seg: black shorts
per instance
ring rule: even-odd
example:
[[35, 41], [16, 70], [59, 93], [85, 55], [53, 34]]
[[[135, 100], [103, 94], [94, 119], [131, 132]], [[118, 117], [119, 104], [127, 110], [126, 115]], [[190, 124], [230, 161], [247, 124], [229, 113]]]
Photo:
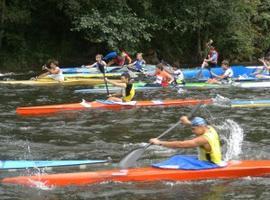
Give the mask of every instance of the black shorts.
[[209, 65], [205, 67], [208, 69], [217, 67], [217, 65], [218, 64], [209, 62], [208, 64]]

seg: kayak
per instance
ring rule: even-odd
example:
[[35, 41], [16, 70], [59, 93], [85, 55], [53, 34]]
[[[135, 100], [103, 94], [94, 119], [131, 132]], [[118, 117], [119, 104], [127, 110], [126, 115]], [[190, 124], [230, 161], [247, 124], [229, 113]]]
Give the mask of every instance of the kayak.
[[[87, 74], [79, 73], [70, 73], [68, 74], [63, 74], [65, 78], [103, 78], [103, 74], [101, 73], [91, 73]], [[118, 73], [114, 72], [116, 73], [106, 73], [106, 77], [112, 77], [116, 78], [120, 77], [122, 73]]]
[[16, 113], [23, 116], [30, 115], [42, 115], [53, 114], [66, 111], [91, 110], [89, 109], [114, 109], [118, 110], [118, 109], [142, 107], [159, 106], [167, 106], [165, 107], [174, 106], [190, 106], [199, 104], [199, 103], [207, 105], [219, 105], [231, 107], [270, 107], [270, 99], [248, 100], [231, 100], [229, 99], [225, 100], [221, 100], [213, 98], [214, 99], [206, 99], [202, 100], [196, 99], [180, 99], [160, 100], [142, 101], [120, 102], [114, 102], [106, 100], [98, 100], [90, 102], [83, 100], [79, 103], [62, 104], [54, 105], [35, 106], [29, 107], [19, 107], [16, 109]]
[[212, 99], [199, 100], [197, 99], [174, 99], [176, 100], [170, 99], [172, 100], [160, 100], [142, 101], [120, 102], [115, 102], [103, 100], [97, 100], [92, 102], [88, 102], [84, 100], [80, 103], [63, 104], [55, 105], [34, 106], [32, 107], [19, 107], [16, 109], [16, 113], [20, 115], [41, 115], [52, 114], [65, 111], [79, 110], [96, 109], [115, 109], [132, 108], [137, 107], [160, 106], [187, 106], [196, 105], [200, 103], [206, 104], [210, 104], [212, 103]]
[[269, 88], [270, 86], [270, 81], [262, 81], [258, 82], [243, 82], [237, 83], [236, 87], [245, 88]]
[[105, 163], [109, 161], [105, 160], [33, 160], [17, 160], [19, 161], [11, 160], [7, 160], [3, 161], [4, 160], [0, 161], [0, 170], [22, 169], [31, 168], [38, 168], [55, 167], [74, 166], [79, 165], [96, 164], [101, 163]]
[[232, 100], [231, 103], [231, 107], [269, 107], [270, 105], [270, 99], [266, 99], [264, 100]]
[[7, 178], [2, 179], [2, 183], [9, 184], [15, 184], [31, 186], [39, 185], [42, 183], [47, 186], [60, 187], [75, 185], [79, 186], [107, 182], [143, 182], [166, 181], [191, 181], [221, 179], [232, 179], [244, 177], [258, 177], [270, 175], [270, 160], [244, 160], [242, 161], [229, 161], [227, 167], [213, 169], [197, 170], [164, 169], [154, 168], [155, 167], [138, 168], [134, 168], [126, 170], [119, 170], [119, 169], [88, 172], [67, 173], [46, 175], [27, 176], [23, 176]]
[[[233, 66], [231, 67], [234, 73], [234, 74], [233, 78], [246, 77], [252, 77], [254, 76], [253, 73], [260, 69], [262, 69], [262, 66]], [[199, 73], [201, 70], [201, 68], [195, 68], [191, 69], [183, 69], [183, 73], [186, 80], [198, 78]], [[211, 72], [215, 73], [213, 74], [221, 75], [225, 72], [224, 71], [221, 67], [214, 67], [216, 68], [211, 68]], [[210, 73], [208, 69], [203, 69], [201, 73], [201, 78], [207, 79], [211, 77]]]
[[[270, 81], [245, 81], [243, 82], [234, 82], [231, 84], [211, 84], [204, 82], [188, 82], [185, 84], [179, 84], [175, 86], [170, 86], [167, 88], [177, 88], [196, 89], [213, 89], [218, 88], [216, 89], [223, 88], [247, 88], [251, 89], [264, 88], [269, 88], [270, 86]], [[93, 88], [87, 89], [82, 89], [76, 90], [73, 92], [78, 93], [86, 93], [99, 94], [97, 93], [103, 94], [107, 92], [106, 88], [102, 85], [97, 85]], [[137, 92], [138, 91], [157, 90], [164, 89], [164, 87], [158, 86], [147, 86], [147, 83], [143, 82], [137, 82], [139, 83], [134, 83], [134, 86]], [[112, 92], [118, 92], [122, 89], [115, 87], [109, 87], [109, 91]]]
[[[233, 69], [234, 74], [233, 78], [246, 77], [254, 77], [253, 73], [262, 68], [262, 66], [232, 66], [232, 71]], [[72, 68], [61, 68], [63, 72], [68, 74], [77, 73], [87, 74], [88, 73], [101, 73], [95, 68], [83, 68], [76, 67]], [[198, 74], [201, 70], [200, 66], [198, 69], [198, 67], [196, 68], [186, 69], [182, 69], [183, 74], [186, 80], [198, 78]], [[127, 71], [127, 68], [123, 67], [115, 66], [111, 66], [113, 67], [107, 67], [107, 73], [118, 72], [122, 72]], [[209, 70], [205, 69], [203, 69], [200, 78], [207, 79], [211, 77]], [[214, 74], [220, 75], [224, 73], [223, 69], [220, 67], [214, 67], [216, 68], [211, 68], [211, 72], [216, 73]], [[155, 71], [155, 65], [146, 65], [145, 70], [146, 73], [150, 73]]]
[[66, 78], [64, 82], [60, 82], [52, 79], [42, 78], [43, 79], [33, 80], [14, 80], [0, 81], [0, 84], [20, 85], [32, 85], [41, 86], [60, 85], [92, 85], [104, 83], [104, 80], [102, 79], [90, 79], [81, 78], [83, 79], [73, 78]]
[[[66, 67], [68, 68], [61, 67], [62, 72], [65, 73], [69, 74], [74, 73], [100, 73], [99, 69], [95, 68], [77, 67]], [[107, 73], [118, 72], [123, 72], [128, 70], [127, 67], [117, 66], [109, 66], [107, 67], [106, 68], [106, 75]], [[151, 72], [155, 70], [155, 65], [146, 65], [144, 68], [145, 71], [147, 72]]]

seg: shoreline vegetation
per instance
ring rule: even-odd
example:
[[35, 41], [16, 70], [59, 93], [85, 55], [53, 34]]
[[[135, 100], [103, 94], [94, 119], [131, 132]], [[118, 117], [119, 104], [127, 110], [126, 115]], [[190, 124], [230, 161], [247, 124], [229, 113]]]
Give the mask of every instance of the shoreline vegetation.
[[50, 58], [54, 58], [60, 61], [60, 66], [78, 66], [91, 63], [97, 53], [105, 54], [111, 51], [117, 51], [121, 48], [126, 50], [134, 60], [136, 52], [143, 52], [146, 62], [150, 64], [156, 64], [162, 59], [170, 64], [177, 63], [183, 68], [199, 66], [206, 54], [206, 49], [205, 45], [210, 38], [214, 40], [214, 45], [217, 49], [220, 56], [219, 60], [229, 59], [232, 64], [239, 63], [245, 63], [256, 64], [259, 57], [267, 56], [270, 48], [270, 0], [185, 0], [158, 1], [148, 0], [121, 0], [113, 1], [101, 0], [97, 1], [73, 0], [60, 1], [56, 0], [32, 1], [24, 1], [16, 0], [12, 1], [0, 0], [0, 71], [9, 71], [40, 70], [41, 66]]

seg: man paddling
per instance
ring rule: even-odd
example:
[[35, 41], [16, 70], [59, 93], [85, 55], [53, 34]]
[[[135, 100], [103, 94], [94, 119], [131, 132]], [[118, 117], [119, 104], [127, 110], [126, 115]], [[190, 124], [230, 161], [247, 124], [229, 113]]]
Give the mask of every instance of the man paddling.
[[103, 60], [108, 61], [108, 66], [115, 65], [121, 66], [125, 65], [125, 64], [127, 60], [128, 64], [131, 64], [132, 60], [126, 51], [122, 50], [121, 51], [119, 55], [115, 51], [111, 52], [104, 57]]
[[215, 48], [214, 46], [210, 45], [209, 48], [210, 50], [208, 55], [206, 59], [204, 59], [204, 61], [202, 65], [202, 68], [206, 67], [208, 69], [216, 67], [216, 66], [218, 62], [218, 53]]
[[[160, 64], [156, 65], [156, 71], [154, 75], [155, 76], [156, 76], [156, 80], [152, 83], [149, 83], [144, 86], [147, 86], [151, 87], [153, 86], [155, 87], [159, 86], [164, 87], [168, 87], [174, 80], [174, 78], [166, 71], [165, 71], [162, 63], [158, 63]], [[152, 76], [153, 76], [153, 75], [149, 75]]]
[[105, 79], [107, 82], [115, 86], [122, 88], [121, 93], [117, 93], [109, 96], [108, 100], [118, 102], [128, 102], [132, 101], [133, 98], [135, 94], [135, 91], [134, 86], [131, 80], [131, 78], [128, 72], [124, 72], [121, 76], [121, 78], [120, 82], [118, 81], [110, 80], [106, 78]]
[[43, 77], [48, 77], [52, 79], [57, 81], [62, 82], [64, 81], [64, 76], [61, 69], [59, 67], [59, 62], [57, 60], [51, 59], [52, 60], [48, 60], [47, 65], [46, 63], [43, 67], [42, 65], [42, 70], [46, 70], [47, 72], [44, 73], [35, 78], [36, 79], [45, 78]]
[[230, 66], [228, 61], [227, 60], [223, 60], [221, 66], [224, 71], [225, 72], [221, 75], [217, 75], [212, 72], [210, 72], [214, 78], [208, 80], [207, 82], [213, 84], [227, 84], [232, 82], [232, 79], [234, 75], [232, 68]]
[[97, 54], [95, 58], [96, 60], [96, 62], [91, 65], [84, 65], [81, 67], [91, 68], [95, 68], [93, 67], [100, 69], [101, 67], [103, 68], [107, 66], [105, 65], [107, 65], [105, 61], [102, 60], [103, 56], [104, 55], [98, 54]]
[[202, 161], [207, 161], [211, 163], [213, 163], [217, 165], [222, 165], [222, 156], [220, 144], [220, 140], [218, 135], [214, 128], [211, 126], [207, 125], [207, 123], [204, 119], [200, 117], [196, 117], [194, 118], [190, 121], [187, 116], [182, 116], [180, 119], [181, 123], [185, 125], [191, 125], [192, 131], [196, 136], [195, 138], [189, 140], [179, 141], [162, 141], [156, 138], [153, 138], [148, 141], [153, 144], [171, 148], [197, 148], [198, 146], [198, 159]]

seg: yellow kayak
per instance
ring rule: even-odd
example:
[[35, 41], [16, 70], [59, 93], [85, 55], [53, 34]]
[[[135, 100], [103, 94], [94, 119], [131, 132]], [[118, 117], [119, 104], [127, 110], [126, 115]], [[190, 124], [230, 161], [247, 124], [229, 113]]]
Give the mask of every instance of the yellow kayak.
[[[103, 78], [103, 74], [101, 73], [89, 74], [76, 73], [72, 74], [63, 74], [65, 78], [82, 78], [80, 79], [85, 78]], [[122, 73], [106, 73], [106, 77], [114, 78], [118, 78], [120, 77]], [[45, 77], [43, 78], [48, 78], [48, 79], [51, 77]]]
[[16, 80], [0, 81], [0, 84], [5, 84], [18, 85], [16, 84], [23, 85], [34, 85], [41, 86], [60, 85], [94, 85], [104, 83], [104, 80], [102, 79], [96, 79], [88, 78], [90, 79], [82, 78], [65, 78], [65, 80], [64, 82], [60, 82], [55, 80], [46, 78], [41, 78], [43, 79], [31, 80]]

